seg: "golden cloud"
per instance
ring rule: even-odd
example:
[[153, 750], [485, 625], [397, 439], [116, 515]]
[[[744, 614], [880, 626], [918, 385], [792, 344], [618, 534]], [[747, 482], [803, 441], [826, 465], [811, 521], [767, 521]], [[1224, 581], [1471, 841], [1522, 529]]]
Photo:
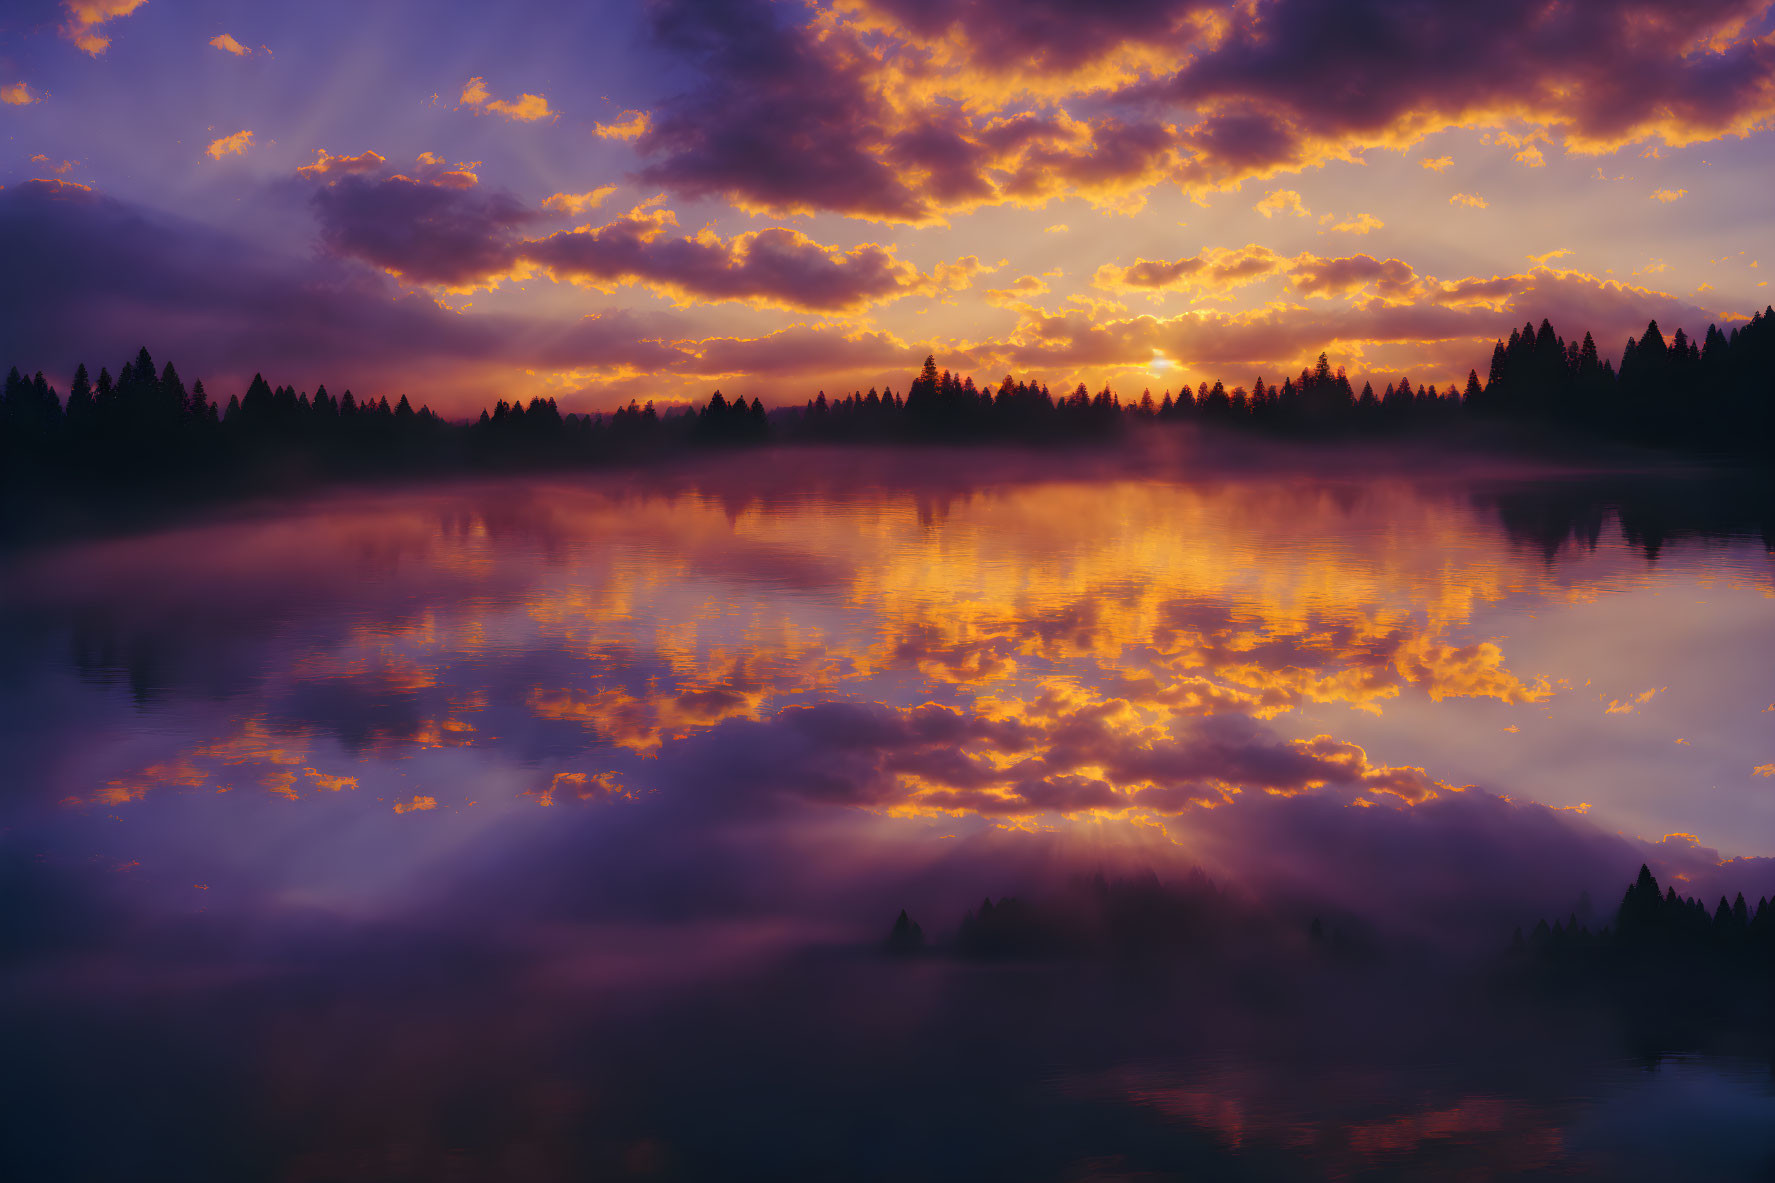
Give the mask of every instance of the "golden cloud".
[[606, 185], [581, 194], [555, 193], [544, 199], [541, 204], [542, 209], [572, 216], [576, 216], [601, 205], [617, 189], [616, 185]]
[[647, 112], [636, 110], [624, 110], [616, 119], [608, 123], [599, 122], [594, 124], [594, 131], [601, 138], [624, 140], [635, 140], [651, 129], [651, 118]]
[[52, 197], [72, 197], [92, 194], [96, 191], [92, 186], [59, 178], [31, 178], [21, 184], [21, 189], [28, 188]]
[[244, 154], [251, 146], [254, 133], [250, 130], [242, 130], [227, 136], [221, 137], [211, 142], [204, 151], [212, 159], [218, 160], [229, 155]]
[[1171, 261], [1140, 259], [1126, 266], [1106, 264], [1099, 268], [1092, 280], [1094, 286], [1116, 292], [1145, 291], [1180, 291], [1204, 295], [1224, 292], [1256, 282], [1280, 272], [1288, 261], [1260, 244], [1249, 244], [1237, 249], [1209, 248], [1193, 256]]
[[1368, 213], [1360, 213], [1350, 218], [1336, 222], [1328, 227], [1329, 232], [1362, 235], [1384, 228], [1384, 221]]
[[1267, 219], [1281, 213], [1289, 213], [1299, 217], [1309, 217], [1311, 211], [1307, 209], [1299, 192], [1293, 190], [1283, 189], [1268, 192], [1253, 208]]
[[459, 162], [453, 166], [433, 152], [422, 152], [415, 161], [415, 178], [405, 178], [400, 174], [395, 174], [391, 179], [415, 179], [430, 185], [447, 188], [470, 189], [479, 184], [479, 176], [474, 170], [480, 167], [480, 162]]
[[305, 179], [316, 180], [333, 175], [364, 173], [378, 171], [387, 163], [387, 158], [372, 150], [367, 150], [356, 156], [335, 156], [323, 148], [317, 150], [316, 160], [310, 164], [297, 168], [297, 174]]
[[79, 48], [95, 57], [103, 54], [110, 44], [110, 36], [100, 30], [109, 21], [129, 15], [144, 4], [147, 0], [62, 0], [67, 19], [61, 27], [62, 34]]
[[549, 785], [539, 793], [531, 792], [526, 795], [536, 796], [538, 805], [548, 808], [569, 797], [582, 802], [619, 799], [632, 799], [633, 795], [624, 788], [618, 774], [611, 770], [592, 774], [581, 772], [561, 772], [554, 774]]
[[1608, 703], [1605, 713], [1610, 714], [1629, 714], [1639, 707], [1651, 701], [1653, 697], [1661, 691], [1668, 688], [1660, 687], [1647, 690], [1626, 699], [1613, 700]]
[[474, 76], [465, 84], [459, 99], [460, 104], [478, 112], [489, 112], [517, 122], [538, 122], [557, 118], [558, 114], [550, 110], [546, 98], [541, 95], [524, 93], [513, 100], [496, 99], [491, 96], [482, 77]]

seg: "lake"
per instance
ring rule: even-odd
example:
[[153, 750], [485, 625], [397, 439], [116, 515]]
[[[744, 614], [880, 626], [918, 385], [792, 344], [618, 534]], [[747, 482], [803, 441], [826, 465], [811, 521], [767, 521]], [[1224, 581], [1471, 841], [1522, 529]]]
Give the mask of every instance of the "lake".
[[[12, 553], [0, 568], [0, 955], [9, 1157], [31, 1179], [1127, 1178], [1758, 1177], [1775, 1165], [1775, 1087], [1761, 1046], [1646, 1044], [1581, 997], [1550, 1005], [1496, 986], [1514, 929], [1562, 917], [1603, 926], [1641, 865], [1702, 899], [1775, 894], [1775, 560], [1765, 484], [1678, 469], [1594, 471], [1463, 457], [1296, 454], [1255, 446], [1230, 452], [758, 451], [636, 471], [330, 492]], [[981, 901], [1011, 897], [1065, 918], [1070, 943], [982, 945]], [[1188, 940], [1100, 919], [1191, 916]], [[882, 949], [901, 909], [923, 930], [924, 948]]]

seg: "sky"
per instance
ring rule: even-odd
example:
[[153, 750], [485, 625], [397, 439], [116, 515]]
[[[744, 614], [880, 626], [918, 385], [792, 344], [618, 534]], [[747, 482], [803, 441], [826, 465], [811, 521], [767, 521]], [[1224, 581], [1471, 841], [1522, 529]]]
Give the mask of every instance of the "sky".
[[76, 363], [116, 368], [142, 345], [224, 397], [260, 371], [275, 383], [399, 396], [464, 416], [499, 398], [555, 397], [564, 412], [705, 399], [713, 388], [777, 404], [907, 382], [924, 356], [986, 382], [1010, 376], [1156, 395], [1185, 383], [1276, 381], [1325, 353], [1360, 381], [1460, 382], [1514, 326], [1548, 317], [1568, 337], [1591, 331], [1606, 357], [1654, 317], [1666, 333], [1737, 323], [1770, 304], [1767, 195], [1775, 178], [1775, 6], [1765, 0], [1646, 0], [1642, 3], [1425, 0], [957, 0], [658, 0], [646, 4], [317, 2], [282, 6], [160, 0], [13, 0], [0, 15], [0, 251], [10, 265], [0, 304], [0, 360], [65, 385]]

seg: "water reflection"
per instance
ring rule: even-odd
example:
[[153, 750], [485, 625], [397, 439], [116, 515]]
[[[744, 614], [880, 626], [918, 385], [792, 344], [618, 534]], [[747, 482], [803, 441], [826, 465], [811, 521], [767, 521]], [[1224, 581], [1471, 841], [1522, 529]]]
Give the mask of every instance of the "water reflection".
[[[3, 933], [13, 1028], [40, 1089], [17, 1098], [42, 1129], [21, 1148], [42, 1178], [79, 1112], [118, 1105], [161, 1072], [167, 1100], [138, 1105], [120, 1148], [76, 1154], [70, 1177], [276, 1174], [290, 1178], [880, 1175], [1112, 1178], [1147, 1171], [1319, 1177], [1427, 1170], [1533, 1174], [1632, 1162], [1629, 1088], [1609, 1032], [1539, 1014], [1505, 1015], [1466, 969], [1519, 924], [1592, 898], [1601, 917], [1642, 860], [1700, 894], [1774, 889], [1775, 813], [1766, 804], [1772, 573], [1765, 519], [1710, 483], [1489, 472], [1092, 472], [1043, 457], [879, 457], [791, 453], [779, 463], [357, 494], [21, 555], [0, 574], [0, 744], [11, 770], [0, 809], [9, 897], [30, 901]], [[1040, 897], [1080, 870], [1182, 877], [1198, 867], [1233, 885], [1257, 932], [1287, 934], [1197, 971], [883, 963], [874, 946], [902, 906], [944, 937], [983, 895]], [[1362, 957], [1319, 964], [1303, 936], [1309, 918], [1368, 935]], [[1762, 1113], [1767, 1082], [1728, 1073], [1730, 1104]], [[1768, 1141], [1737, 1139], [1720, 1170], [1749, 1172]], [[196, 1106], [232, 1119], [219, 1141], [193, 1124]]]

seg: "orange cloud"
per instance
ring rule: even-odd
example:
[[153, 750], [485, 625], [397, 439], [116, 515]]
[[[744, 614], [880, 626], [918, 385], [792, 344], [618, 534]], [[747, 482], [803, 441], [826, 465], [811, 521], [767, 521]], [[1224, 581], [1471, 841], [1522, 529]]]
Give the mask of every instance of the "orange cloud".
[[1105, 265], [1099, 268], [1093, 279], [1093, 286], [1112, 291], [1186, 291], [1204, 294], [1226, 291], [1258, 281], [1280, 271], [1287, 261], [1268, 248], [1256, 243], [1237, 249], [1209, 248], [1193, 256], [1171, 261], [1141, 259], [1127, 266]]
[[42, 101], [42, 94], [33, 92], [27, 83], [21, 81], [0, 86], [0, 105], [20, 106], [33, 104]]
[[521, 94], [513, 101], [492, 98], [482, 77], [476, 76], [467, 81], [461, 93], [460, 103], [479, 112], [490, 112], [517, 122], [537, 122], [558, 118], [557, 113], [550, 110], [546, 98], [536, 94]]
[[1753, 776], [1768, 778], [1775, 777], [1775, 763], [1769, 763], [1754, 767], [1752, 771]]
[[[472, 170], [481, 167], [481, 162], [459, 162], [453, 165], [435, 153], [422, 151], [416, 159], [410, 174], [390, 172], [382, 179], [445, 188], [467, 190], [479, 185], [479, 175]], [[364, 175], [386, 171], [387, 158], [371, 149], [356, 156], [335, 156], [319, 148], [315, 162], [297, 169], [297, 175], [306, 180], [321, 180], [331, 176]]]
[[1337, 222], [1329, 227], [1329, 232], [1362, 235], [1384, 228], [1384, 222], [1378, 218], [1366, 213], [1361, 213], [1351, 218]]
[[548, 196], [541, 204], [541, 209], [576, 216], [601, 205], [616, 189], [616, 185], [605, 185], [583, 194], [557, 193]]
[[1489, 207], [1489, 202], [1484, 198], [1474, 194], [1466, 193], [1456, 193], [1449, 198], [1449, 205], [1454, 206], [1462, 206], [1480, 209], [1485, 209]]
[[218, 49], [236, 56], [248, 56], [252, 53], [251, 49], [243, 45], [230, 35], [226, 33], [222, 33], [211, 39], [208, 44]]
[[987, 289], [982, 295], [989, 304], [1006, 305], [1014, 304], [1028, 297], [1047, 293], [1051, 289], [1042, 277], [1024, 274], [1003, 288]]
[[[474, 170], [480, 167], [480, 162], [461, 162], [451, 165], [443, 158], [432, 152], [422, 152], [415, 161], [415, 179], [431, 185], [450, 188], [469, 189], [479, 184], [479, 176]], [[400, 174], [395, 174], [391, 179], [409, 179]]]
[[437, 808], [438, 802], [435, 797], [427, 795], [416, 795], [408, 802], [396, 803], [392, 809], [398, 814], [419, 811], [429, 811]]
[[1653, 192], [1650, 196], [1652, 200], [1664, 203], [1675, 202], [1688, 194], [1688, 189], [1678, 189], [1674, 190], [1661, 188]]
[[21, 183], [20, 189], [38, 192], [53, 198], [63, 198], [90, 195], [95, 192], [92, 186], [57, 178], [32, 178]]
[[1452, 156], [1445, 155], [1437, 158], [1422, 158], [1420, 164], [1426, 169], [1440, 173], [1449, 168], [1453, 163]]
[[309, 180], [317, 180], [330, 175], [364, 173], [378, 171], [387, 163], [387, 158], [370, 149], [356, 156], [334, 156], [323, 148], [317, 150], [317, 158], [313, 163], [297, 168], [298, 175]]
[[1611, 700], [1605, 710], [1605, 714], [1629, 714], [1639, 707], [1651, 701], [1655, 695], [1668, 688], [1660, 687], [1647, 690], [1626, 699]]
[[109, 35], [100, 31], [102, 26], [112, 20], [129, 15], [144, 4], [147, 0], [62, 0], [67, 19], [61, 27], [61, 33], [79, 48], [95, 57], [103, 54], [110, 44]]
[[623, 110], [617, 119], [607, 123], [595, 123], [594, 128], [595, 133], [602, 138], [624, 140], [636, 139], [648, 132], [652, 125], [650, 115], [644, 111], [632, 110]]
[[1310, 212], [1305, 206], [1301, 196], [1297, 191], [1284, 189], [1270, 192], [1252, 208], [1268, 219], [1280, 213], [1289, 213], [1301, 217], [1310, 216]]
[[356, 777], [323, 773], [312, 767], [303, 767], [302, 772], [316, 787], [334, 792], [356, 789], [359, 785]]
[[254, 133], [249, 130], [243, 130], [227, 136], [221, 137], [211, 142], [205, 151], [210, 158], [218, 160], [225, 156], [245, 153], [251, 145]]
[[554, 775], [548, 787], [539, 793], [532, 792], [540, 806], [549, 807], [568, 797], [584, 802], [618, 799], [632, 799], [633, 794], [624, 788], [618, 773], [608, 771], [592, 774], [581, 772], [561, 772]]

